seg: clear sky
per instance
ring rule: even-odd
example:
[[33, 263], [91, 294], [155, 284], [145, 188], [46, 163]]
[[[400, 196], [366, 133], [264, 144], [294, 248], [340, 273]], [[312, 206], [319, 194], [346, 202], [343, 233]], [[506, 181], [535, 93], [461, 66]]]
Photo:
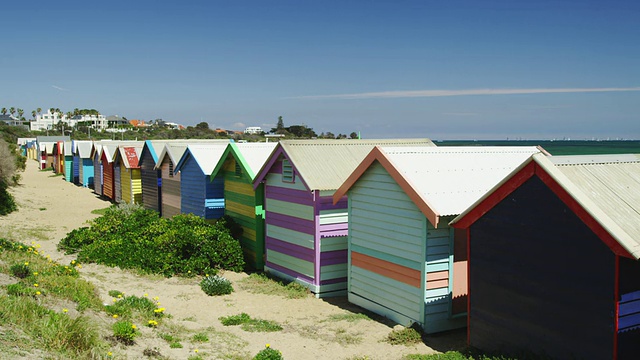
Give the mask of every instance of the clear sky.
[[158, 118], [191, 126], [205, 120], [212, 127], [241, 130], [246, 126], [273, 127], [281, 115], [286, 125], [305, 124], [319, 132], [348, 133], [359, 130], [365, 138], [428, 137], [435, 139], [466, 139], [631, 138], [640, 139], [640, 1], [541, 0], [341, 1], [320, 0], [190, 1], [108, 1], [6, 1], [0, 8], [0, 76], [0, 107], [24, 108], [27, 119], [35, 108], [59, 108], [64, 112], [79, 108], [98, 109], [102, 114], [147, 120]]

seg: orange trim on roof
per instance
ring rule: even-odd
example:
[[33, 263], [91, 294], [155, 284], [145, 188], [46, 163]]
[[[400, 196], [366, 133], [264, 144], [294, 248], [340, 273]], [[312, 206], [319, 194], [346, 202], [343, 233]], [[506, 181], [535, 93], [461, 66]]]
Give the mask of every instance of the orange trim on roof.
[[378, 161], [389, 174], [409, 197], [430, 222], [433, 226], [437, 228], [440, 216], [429, 204], [415, 189], [413, 185], [403, 176], [389, 159], [379, 146], [375, 146], [372, 150], [358, 166], [334, 194], [333, 199], [335, 205], [342, 197], [346, 195], [348, 191], [373, 163], [374, 161]]

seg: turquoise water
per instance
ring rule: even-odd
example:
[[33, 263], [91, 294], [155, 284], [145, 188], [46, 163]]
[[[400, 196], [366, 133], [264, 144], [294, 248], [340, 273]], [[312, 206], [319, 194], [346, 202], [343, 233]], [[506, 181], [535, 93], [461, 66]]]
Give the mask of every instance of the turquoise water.
[[434, 141], [437, 146], [540, 146], [553, 155], [573, 155], [596, 154], [626, 154], [631, 153], [640, 154], [640, 140], [626, 141], [553, 141], [547, 140], [505, 141], [495, 140], [475, 141], [471, 140], [467, 141], [459, 140], [445, 140], [441, 141]]

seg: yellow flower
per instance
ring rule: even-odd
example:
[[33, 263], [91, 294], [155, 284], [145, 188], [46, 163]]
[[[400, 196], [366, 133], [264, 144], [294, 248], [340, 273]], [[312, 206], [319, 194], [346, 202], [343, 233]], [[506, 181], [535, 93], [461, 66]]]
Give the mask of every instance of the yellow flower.
[[146, 293], [145, 292], [144, 297], [148, 297], [148, 293]]
[[67, 313], [68, 311], [68, 309], [64, 308], [63, 307], [63, 311], [62, 309], [63, 313]]
[[109, 357], [113, 356], [112, 355], [112, 352], [108, 352], [107, 355]]
[[198, 349], [195, 349], [194, 352], [197, 353], [198, 353]]
[[27, 266], [29, 265], [29, 262], [25, 262], [24, 265]]
[[41, 292], [40, 291], [36, 291], [36, 295], [41, 295]]
[[137, 329], [136, 325], [132, 325], [132, 329], [135, 329], [133, 330]]
[[270, 348], [270, 344], [268, 342], [265, 346], [266, 348]]
[[71, 264], [75, 264], [76, 262], [77, 261], [73, 260], [72, 259]]
[[76, 268], [82, 268], [82, 265], [80, 264], [75, 265], [78, 267]]
[[32, 286], [37, 287], [38, 287], [38, 284], [36, 283]]
[[36, 248], [40, 248], [42, 246], [40, 244], [36, 244]]
[[120, 294], [117, 295], [118, 298], [122, 298], [122, 295]]
[[38, 275], [38, 272], [34, 272], [33, 275], [36, 276]]
[[158, 301], [159, 299], [159, 297], [157, 296], [153, 298], [154, 300]]
[[114, 298], [114, 299], [111, 300], [114, 302], [116, 302], [118, 300]]
[[159, 305], [162, 303], [158, 302], [155, 304], [159, 306]]
[[119, 315], [115, 314], [113, 316], [114, 319], [118, 318], [118, 316]]

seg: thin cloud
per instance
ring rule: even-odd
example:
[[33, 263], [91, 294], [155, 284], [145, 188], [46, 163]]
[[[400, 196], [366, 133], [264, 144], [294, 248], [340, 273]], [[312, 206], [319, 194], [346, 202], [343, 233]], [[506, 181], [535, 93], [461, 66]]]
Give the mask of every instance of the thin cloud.
[[61, 91], [68, 91], [68, 90], [61, 87], [55, 85], [51, 85], [53, 88]]
[[407, 98], [430, 97], [470, 96], [475, 95], [504, 95], [527, 94], [569, 93], [611, 92], [621, 92], [640, 91], [640, 87], [629, 87], [627, 88], [543, 88], [521, 89], [478, 89], [456, 90], [428, 90], [406, 91], [393, 91], [344, 94], [304, 96], [293, 97], [297, 99], [365, 99], [388, 98]]

